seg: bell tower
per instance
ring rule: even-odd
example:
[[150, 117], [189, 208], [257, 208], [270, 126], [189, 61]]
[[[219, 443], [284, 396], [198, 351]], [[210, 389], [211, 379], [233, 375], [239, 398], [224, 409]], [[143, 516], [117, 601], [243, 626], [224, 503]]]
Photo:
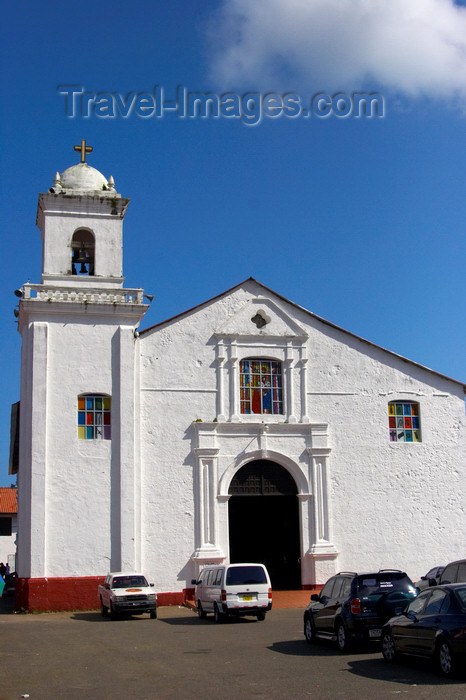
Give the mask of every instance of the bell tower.
[[116, 192], [112, 175], [107, 180], [101, 173], [86, 162], [86, 155], [93, 149], [82, 142], [81, 146], [74, 147], [81, 152], [81, 162], [72, 166], [60, 174], [56, 173], [52, 188], [48, 192], [39, 195], [37, 223], [42, 235], [43, 254], [42, 259], [42, 284], [56, 286], [92, 288], [122, 287], [124, 280], [122, 276], [122, 225], [129, 201]]
[[[22, 337], [20, 410], [19, 470], [18, 603], [29, 609], [58, 609], [57, 591], [81, 591], [81, 595], [95, 596], [95, 578], [110, 570], [137, 569], [140, 564], [140, 506], [137, 485], [140, 481], [138, 396], [139, 389], [137, 328], [149, 305], [144, 304], [143, 290], [124, 288], [122, 236], [123, 220], [130, 200], [118, 194], [112, 177], [107, 178], [85, 161], [92, 148], [84, 142], [74, 148], [81, 154], [81, 161], [56, 175], [51, 189], [39, 195], [37, 221], [42, 237], [41, 283], [22, 285], [17, 326]], [[83, 598], [71, 602], [75, 607], [86, 603]], [[79, 552], [79, 561], [68, 553]]]

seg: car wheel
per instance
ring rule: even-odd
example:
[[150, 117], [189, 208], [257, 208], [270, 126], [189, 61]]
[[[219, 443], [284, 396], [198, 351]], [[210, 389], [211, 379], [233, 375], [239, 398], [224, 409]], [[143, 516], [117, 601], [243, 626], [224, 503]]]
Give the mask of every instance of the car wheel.
[[344, 622], [339, 622], [336, 629], [336, 638], [338, 649], [342, 652], [347, 651], [349, 646], [348, 636], [346, 628], [343, 623]]
[[397, 655], [396, 651], [393, 636], [388, 632], [383, 635], [382, 640], [382, 654], [386, 662], [393, 663], [396, 659]]
[[257, 617], [256, 615], [258, 621], [264, 621], [265, 619], [265, 612], [261, 611], [257, 613]]
[[437, 650], [437, 659], [438, 665], [440, 670], [443, 675], [449, 677], [454, 674], [455, 667], [454, 658], [450, 647], [448, 643], [444, 640], [439, 643]]
[[200, 601], [197, 601], [197, 613], [199, 618], [202, 619], [206, 618], [206, 613], [204, 610]]
[[150, 619], [156, 619], [157, 617], [157, 610], [155, 609], [151, 610], [150, 611]]
[[315, 632], [314, 625], [310, 617], [306, 617], [304, 625], [304, 633], [307, 643], [311, 643], [315, 642]]
[[226, 616], [222, 613], [220, 611], [218, 608], [217, 604], [214, 604], [214, 619], [216, 623], [221, 623], [225, 621]]
[[117, 620], [118, 618], [118, 614], [116, 610], [114, 608], [112, 603], [110, 603], [110, 615], [112, 620]]
[[101, 613], [102, 617], [107, 617], [108, 615], [108, 608], [101, 602]]

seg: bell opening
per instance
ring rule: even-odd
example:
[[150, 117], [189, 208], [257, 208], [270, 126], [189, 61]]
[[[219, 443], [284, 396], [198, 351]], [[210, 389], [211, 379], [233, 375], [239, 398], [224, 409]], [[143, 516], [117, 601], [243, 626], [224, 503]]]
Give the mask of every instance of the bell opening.
[[94, 276], [95, 252], [95, 242], [93, 234], [89, 231], [81, 229], [74, 233], [71, 246], [72, 250], [71, 261], [71, 267], [72, 275], [83, 276]]

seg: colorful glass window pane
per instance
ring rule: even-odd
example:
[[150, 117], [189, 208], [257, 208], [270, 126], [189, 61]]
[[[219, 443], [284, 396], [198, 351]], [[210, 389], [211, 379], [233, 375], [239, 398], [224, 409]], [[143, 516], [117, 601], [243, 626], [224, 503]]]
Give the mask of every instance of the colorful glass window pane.
[[78, 396], [78, 439], [110, 439], [111, 411], [111, 397], [87, 395], [89, 396]]
[[272, 411], [272, 403], [271, 399], [272, 397], [270, 389], [264, 393], [262, 399], [262, 409], [264, 413], [271, 413]]
[[242, 414], [283, 414], [281, 362], [268, 360], [243, 360], [240, 364], [240, 401]]
[[419, 408], [419, 403], [407, 402], [399, 403], [392, 402], [388, 404], [389, 426], [389, 438], [390, 442], [421, 442]]
[[251, 404], [252, 412], [255, 413], [260, 414], [261, 412], [261, 393], [260, 389], [253, 389], [251, 393], [252, 395], [252, 399]]

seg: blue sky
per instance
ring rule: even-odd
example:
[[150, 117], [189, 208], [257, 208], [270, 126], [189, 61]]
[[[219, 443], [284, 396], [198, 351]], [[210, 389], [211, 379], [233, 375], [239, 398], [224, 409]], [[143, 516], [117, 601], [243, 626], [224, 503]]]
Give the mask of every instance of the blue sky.
[[[134, 0], [131, 4], [81, 1], [80, 5], [26, 0], [4, 7], [1, 46], [3, 76], [0, 93], [2, 206], [0, 212], [1, 242], [3, 397], [0, 420], [0, 485], [9, 485], [8, 466], [10, 405], [19, 399], [20, 340], [13, 313], [16, 301], [13, 291], [27, 281], [41, 282], [41, 240], [35, 221], [38, 194], [51, 187], [54, 176], [79, 160], [72, 147], [84, 138], [95, 148], [87, 162], [115, 180], [117, 190], [131, 199], [124, 226], [124, 271], [127, 287], [142, 287], [155, 297], [141, 329], [207, 300], [251, 276], [313, 312], [373, 342], [456, 379], [465, 381], [465, 247], [466, 9], [451, 0], [268, 0], [219, 2], [215, 0]], [[384, 96], [385, 117], [266, 117], [254, 127], [236, 118], [181, 118], [172, 111], [161, 118], [121, 117], [68, 117], [59, 85], [79, 85], [89, 93], [153, 93], [156, 84], [164, 87], [166, 98], [174, 100], [179, 84], [191, 92], [278, 94], [295, 93], [308, 103], [316, 93], [376, 92]]]

